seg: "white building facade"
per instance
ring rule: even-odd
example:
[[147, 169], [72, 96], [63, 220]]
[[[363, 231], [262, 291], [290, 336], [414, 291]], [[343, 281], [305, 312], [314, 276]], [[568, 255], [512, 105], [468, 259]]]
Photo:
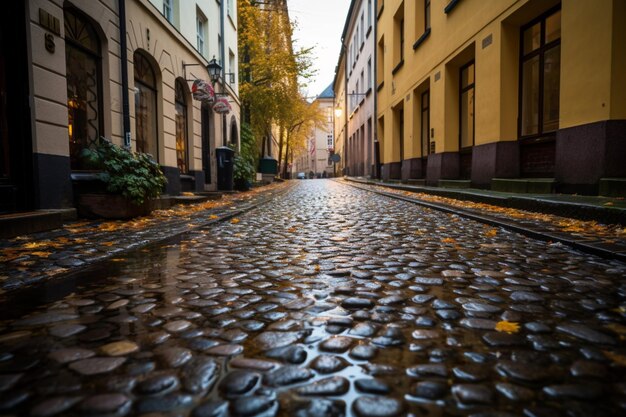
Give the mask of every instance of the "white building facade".
[[[80, 156], [82, 149], [93, 147], [102, 137], [138, 152], [151, 153], [168, 178], [166, 193], [176, 195], [184, 191], [215, 190], [217, 182], [215, 148], [227, 144], [239, 144], [239, 117], [236, 0], [195, 0], [27, 0], [8, 3], [0, 23], [0, 94], [8, 100], [0, 102], [0, 213], [9, 212], [73, 207], [82, 181], [89, 176]], [[209, 80], [207, 65], [214, 56], [223, 69], [214, 89], [229, 102], [229, 113], [217, 113], [211, 104], [193, 100], [191, 90], [195, 79]]]
[[353, 176], [373, 176], [375, 160], [374, 156], [375, 90], [375, 37], [374, 33], [376, 24], [375, 5], [375, 0], [352, 0], [342, 35], [342, 45], [345, 56], [345, 78], [346, 92], [343, 103], [336, 103], [345, 113], [347, 133], [343, 151], [345, 174]]

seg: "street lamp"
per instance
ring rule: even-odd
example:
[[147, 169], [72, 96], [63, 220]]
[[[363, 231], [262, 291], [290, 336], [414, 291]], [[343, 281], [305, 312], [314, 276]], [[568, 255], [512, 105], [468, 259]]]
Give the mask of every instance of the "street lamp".
[[209, 62], [207, 66], [207, 70], [211, 79], [213, 83], [217, 82], [221, 75], [222, 66], [218, 63], [214, 56]]

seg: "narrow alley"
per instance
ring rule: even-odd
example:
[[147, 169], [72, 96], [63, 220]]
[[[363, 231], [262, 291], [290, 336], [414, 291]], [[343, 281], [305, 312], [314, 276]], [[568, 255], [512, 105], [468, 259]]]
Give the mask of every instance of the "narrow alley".
[[345, 416], [371, 417], [412, 416], [617, 416], [626, 414], [626, 283], [626, 264], [610, 261], [469, 220], [378, 195], [332, 180], [302, 180], [274, 200], [229, 221], [196, 230], [165, 244], [127, 253], [47, 289], [40, 302], [23, 293], [21, 305], [4, 312], [0, 328], [0, 409], [1, 415], [64, 416], [100, 415], [203, 416]]

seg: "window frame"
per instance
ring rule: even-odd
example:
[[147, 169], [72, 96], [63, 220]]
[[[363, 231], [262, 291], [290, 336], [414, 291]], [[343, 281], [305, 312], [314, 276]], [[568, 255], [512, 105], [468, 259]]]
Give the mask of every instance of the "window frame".
[[[420, 134], [421, 144], [421, 158], [427, 158], [430, 153], [430, 91], [430, 87], [420, 94], [420, 122], [421, 130]], [[424, 120], [424, 114], [426, 114], [427, 126], [426, 130], [424, 130], [423, 122]], [[424, 105], [424, 98], [426, 95], [426, 105]], [[426, 137], [424, 137], [424, 131], [426, 131]], [[426, 149], [426, 152], [423, 151]]]
[[[475, 96], [476, 92], [475, 88], [476, 78], [475, 79], [476, 71], [475, 59], [472, 59], [459, 68], [459, 96], [458, 94], [459, 102], [459, 140], [459, 149], [461, 152], [469, 150], [475, 146], [475, 101], [476, 103]], [[464, 93], [469, 91], [473, 89], [474, 98], [472, 105], [472, 144], [468, 146], [463, 147], [462, 126], [462, 98]], [[463, 71], [473, 65], [473, 81], [463, 88], [463, 81], [462, 77]], [[469, 107], [468, 109], [468, 119], [469, 117]]]
[[[77, 8], [71, 7], [65, 7], [63, 10], [65, 21], [65, 14], [69, 13], [73, 15], [75, 19], [79, 19], [84, 25], [88, 25], [92, 32], [96, 43], [96, 52], [70, 37], [66, 30], [65, 42], [66, 48], [69, 43], [70, 47], [86, 55], [93, 60], [96, 67], [96, 90], [97, 98], [96, 102], [97, 108], [98, 124], [96, 136], [93, 141], [99, 140], [99, 137], [104, 134], [104, 122], [103, 111], [104, 107], [103, 96], [103, 71], [102, 66], [103, 62], [102, 55], [102, 43], [95, 26], [85, 14]], [[74, 165], [71, 164], [72, 170], [79, 169], [80, 164], [77, 160]], [[67, 67], [67, 53], [64, 60]], [[70, 148], [70, 160], [71, 162], [72, 153]], [[69, 104], [68, 106], [68, 118], [69, 116]], [[86, 146], [90, 144], [82, 144]]]
[[162, 9], [163, 15], [168, 22], [173, 23], [174, 13], [173, 15], [174, 0], [163, 0], [162, 7]]
[[[562, 36], [548, 43], [545, 43], [546, 30], [545, 29], [547, 19], [554, 14], [561, 11], [561, 5], [557, 5], [538, 16], [520, 27], [519, 38], [519, 57], [518, 112], [518, 124], [517, 128], [518, 140], [525, 142], [541, 142], [554, 140], [559, 127], [552, 131], [544, 132], [543, 121], [544, 123], [544, 94], [545, 90], [544, 77], [545, 52], [551, 50], [556, 47], [560, 47]], [[539, 84], [538, 88], [539, 96], [538, 108], [537, 133], [526, 135], [522, 135], [523, 120], [522, 115], [524, 102], [523, 97], [524, 78], [523, 77], [523, 67], [524, 63], [538, 56], [539, 58]], [[524, 31], [537, 24], [540, 23], [540, 44], [538, 48], [528, 53], [524, 54]]]
[[[190, 168], [189, 164], [190, 160], [189, 153], [189, 143], [188, 120], [188, 106], [186, 94], [185, 81], [179, 78], [175, 79], [175, 98], [174, 102], [175, 106], [175, 115], [177, 116], [181, 115], [183, 119], [183, 124], [182, 129], [184, 150], [182, 150], [183, 162], [184, 167], [186, 170], [182, 169], [179, 160], [179, 151], [176, 147], [177, 164], [177, 168], [179, 168], [179, 174], [184, 175], [190, 173]], [[179, 137], [178, 123], [175, 120], [175, 129], [176, 145], [178, 145]], [[179, 111], [179, 106], [180, 108], [183, 111]]]
[[[155, 161], [159, 162], [159, 143], [158, 136], [159, 138], [158, 125], [158, 88], [155, 68], [149, 60], [147, 55], [145, 52], [136, 50], [134, 55], [140, 56], [150, 70], [154, 79], [154, 85], [150, 85], [136, 77], [136, 72], [137, 58], [133, 56], [133, 69], [134, 71], [133, 78], [135, 86], [138, 84], [143, 87], [152, 91], [154, 99], [154, 108], [157, 113], [153, 115], [153, 119], [151, 121], [153, 122], [155, 131], [154, 130], [155, 137], [154, 141], [155, 147], [155, 155], [152, 155]], [[135, 129], [136, 151], [140, 152], [137, 145], [138, 141], [137, 128], [137, 116], [136, 112], [137, 102], [135, 99]]]
[[[206, 51], [206, 46], [205, 35], [208, 31], [207, 24], [208, 26], [208, 19], [198, 10], [196, 10], [196, 28], [197, 42], [196, 46], [198, 51], [202, 56], [206, 56], [205, 49]], [[200, 41], [203, 44], [200, 47]]]

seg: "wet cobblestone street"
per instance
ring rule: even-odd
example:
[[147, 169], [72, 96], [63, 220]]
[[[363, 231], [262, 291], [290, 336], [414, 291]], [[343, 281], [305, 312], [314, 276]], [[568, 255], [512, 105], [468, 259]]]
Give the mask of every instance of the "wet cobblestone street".
[[300, 417], [335, 416], [618, 416], [626, 414], [626, 264], [576, 252], [559, 244], [551, 244], [327, 180], [303, 180], [273, 201], [230, 221], [197, 230], [167, 244], [126, 254], [63, 284], [63, 289], [45, 294], [49, 301], [5, 309], [0, 328], [0, 414], [43, 416], [296, 416]]

